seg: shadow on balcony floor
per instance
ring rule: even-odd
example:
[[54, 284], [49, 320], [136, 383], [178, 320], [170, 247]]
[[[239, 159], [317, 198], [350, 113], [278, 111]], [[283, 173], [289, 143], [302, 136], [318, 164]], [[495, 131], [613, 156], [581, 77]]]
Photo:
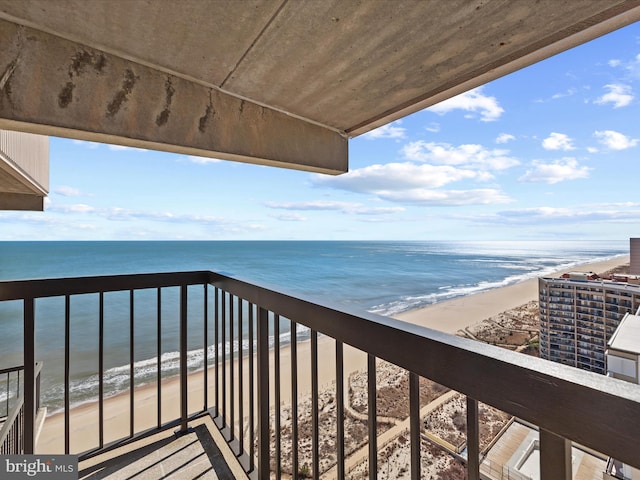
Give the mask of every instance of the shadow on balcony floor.
[[108, 479], [113, 480], [149, 480], [173, 478], [178, 479], [208, 479], [231, 480], [239, 477], [233, 473], [211, 434], [206, 422], [191, 426], [190, 431], [178, 437], [171, 432], [166, 432], [115, 450], [109, 453], [81, 462], [79, 466], [79, 478], [86, 480]]

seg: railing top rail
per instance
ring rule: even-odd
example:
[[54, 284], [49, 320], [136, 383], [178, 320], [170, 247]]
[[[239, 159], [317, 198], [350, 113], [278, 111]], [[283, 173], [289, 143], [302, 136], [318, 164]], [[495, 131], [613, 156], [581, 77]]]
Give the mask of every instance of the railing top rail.
[[640, 442], [640, 386], [449, 334], [394, 319], [360, 311], [350, 311], [346, 308], [297, 295], [282, 293], [268, 287], [262, 287], [212, 272], [210, 281], [213, 285], [296, 322], [435, 381], [555, 433], [640, 468], [637, 447]]
[[6, 374], [7, 373], [11, 373], [24, 370], [24, 366], [13, 366], [15, 367], [10, 367], [2, 369], [0, 369], [0, 375]]
[[13, 300], [19, 300], [27, 298], [39, 298], [92, 293], [179, 286], [183, 285], [206, 284], [209, 278], [210, 272], [203, 271], [154, 273], [99, 276], [9, 281], [0, 281], [0, 301]]

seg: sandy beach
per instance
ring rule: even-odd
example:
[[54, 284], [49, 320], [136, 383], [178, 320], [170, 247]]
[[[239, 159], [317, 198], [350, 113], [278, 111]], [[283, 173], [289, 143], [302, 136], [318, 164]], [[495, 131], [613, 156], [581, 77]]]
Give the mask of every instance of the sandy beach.
[[[453, 333], [476, 324], [487, 318], [537, 299], [538, 293], [538, 279], [534, 279], [476, 294], [456, 298], [397, 315], [398, 319], [449, 333]], [[98, 446], [98, 403], [89, 403], [71, 409], [70, 429], [73, 433], [70, 446], [72, 453], [85, 451]], [[128, 392], [104, 400], [105, 435], [105, 443], [128, 435], [130, 426], [129, 408], [130, 396]], [[156, 383], [136, 388], [134, 395], [134, 422], [135, 432], [156, 426], [157, 408]], [[37, 445], [38, 453], [62, 453], [64, 449], [64, 414], [55, 414], [47, 417]], [[331, 339], [321, 337], [318, 343], [319, 359], [319, 385], [326, 385], [335, 380], [335, 342]], [[179, 417], [179, 383], [177, 377], [162, 382], [162, 421], [168, 421]], [[310, 393], [310, 342], [306, 341], [298, 344], [298, 393], [301, 398]], [[204, 371], [189, 376], [189, 413], [202, 409], [204, 396]], [[281, 403], [290, 403], [291, 394], [290, 347], [283, 347], [280, 354], [281, 370]], [[629, 256], [620, 256], [610, 260], [585, 264], [552, 274], [556, 276], [568, 271], [590, 271], [601, 273], [629, 262]], [[366, 368], [366, 353], [345, 347], [344, 358], [345, 378], [351, 373]], [[208, 373], [209, 397], [213, 398], [214, 372], [211, 368]], [[244, 372], [248, 372], [250, 358], [244, 358]], [[245, 391], [249, 388], [246, 373], [243, 379]], [[274, 363], [274, 354], [272, 350], [270, 364]], [[249, 406], [244, 404], [245, 415]], [[236, 390], [238, 384], [236, 367]]]

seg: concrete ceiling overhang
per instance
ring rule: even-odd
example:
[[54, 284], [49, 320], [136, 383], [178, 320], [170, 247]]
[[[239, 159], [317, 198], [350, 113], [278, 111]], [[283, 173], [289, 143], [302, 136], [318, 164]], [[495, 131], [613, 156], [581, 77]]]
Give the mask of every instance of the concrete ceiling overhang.
[[176, 2], [154, 0], [0, 0], [0, 129], [11, 129], [335, 174], [348, 171], [348, 139], [361, 134], [640, 19], [640, 0], [241, 0], [183, 0]]

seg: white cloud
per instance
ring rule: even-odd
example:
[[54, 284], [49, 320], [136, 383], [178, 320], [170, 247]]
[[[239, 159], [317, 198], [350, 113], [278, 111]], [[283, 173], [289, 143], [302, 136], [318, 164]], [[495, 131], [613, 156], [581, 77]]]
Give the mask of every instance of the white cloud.
[[496, 224], [519, 225], [543, 225], [547, 226], [552, 224], [559, 225], [578, 224], [583, 226], [589, 223], [602, 223], [635, 224], [640, 220], [640, 208], [635, 204], [632, 209], [625, 205], [614, 206], [596, 205], [581, 205], [573, 208], [541, 207], [508, 210], [489, 215], [469, 217], [471, 221], [495, 226]]
[[193, 163], [200, 164], [218, 163], [222, 161], [222, 160], [214, 158], [196, 156], [188, 155], [190, 156], [186, 156], [187, 160]]
[[619, 67], [628, 73], [626, 78], [634, 80], [640, 78], [640, 53], [630, 60], [624, 60], [614, 59], [609, 61], [608, 64], [613, 68]]
[[81, 140], [72, 140], [72, 143], [76, 145], [82, 146], [91, 149], [96, 149], [101, 145], [100, 143], [87, 141]]
[[48, 210], [66, 213], [91, 213], [96, 211], [95, 208], [85, 204], [62, 205], [52, 204], [48, 208]]
[[276, 209], [299, 211], [340, 211], [344, 213], [360, 215], [385, 215], [403, 212], [405, 209], [402, 207], [368, 207], [359, 203], [331, 201], [312, 201], [310, 202], [266, 202], [265, 206]]
[[575, 148], [572, 143], [572, 139], [568, 135], [556, 132], [552, 132], [549, 137], [545, 138], [542, 143], [543, 148], [547, 150], [564, 150], [562, 151], [574, 150]]
[[339, 176], [332, 177], [316, 175], [312, 180], [315, 184], [360, 193], [377, 193], [383, 191], [416, 188], [433, 188], [442, 186], [452, 182], [469, 179], [487, 180], [491, 178], [489, 174], [468, 169], [461, 169], [450, 166], [418, 165], [406, 162], [402, 163], [377, 164], [354, 170]]
[[497, 190], [493, 189], [457, 190], [442, 190], [414, 189], [410, 190], [393, 192], [383, 192], [380, 196], [381, 198], [389, 201], [420, 205], [423, 206], [457, 206], [480, 205], [508, 203], [512, 200], [506, 195]]
[[527, 171], [519, 180], [526, 182], [540, 182], [553, 184], [568, 180], [574, 180], [588, 177], [591, 169], [587, 167], [580, 166], [576, 159], [572, 158], [566, 158], [550, 163], [545, 163], [538, 161], [533, 161], [533, 168]]
[[[147, 149], [125, 146], [122, 145], [106, 144], [109, 150], [114, 151], [128, 151], [147, 152]], [[71, 140], [76, 145], [82, 146], [91, 149], [96, 149], [105, 144], [101, 143], [82, 140]]]
[[594, 103], [603, 105], [608, 103], [612, 103], [614, 108], [620, 108], [629, 105], [634, 98], [632, 90], [630, 86], [621, 84], [609, 84], [604, 87], [610, 91], [594, 101], [596, 102]]
[[567, 90], [567, 91], [559, 93], [554, 94], [551, 98], [555, 100], [558, 99], [566, 97], [575, 95], [577, 93], [577, 89], [573, 88], [571, 88]]
[[83, 196], [82, 192], [78, 189], [73, 187], [63, 185], [54, 189], [54, 193], [64, 196]]
[[503, 170], [517, 165], [520, 163], [517, 159], [508, 156], [508, 150], [498, 149], [489, 150], [480, 145], [474, 144], [465, 144], [456, 147], [446, 143], [441, 143], [419, 141], [409, 143], [404, 147], [403, 152], [408, 159], [415, 161], [444, 165], [465, 166], [469, 168], [476, 168], [486, 170]]
[[119, 145], [115, 145], [112, 144], [108, 145], [109, 150], [114, 151], [130, 151], [145, 152], [149, 151], [146, 149]]
[[272, 215], [272, 217], [282, 221], [301, 222], [307, 221], [307, 218], [302, 215], [295, 213], [282, 213], [284, 214]]
[[594, 132], [594, 136], [599, 139], [599, 142], [608, 148], [614, 150], [623, 150], [634, 147], [638, 144], [639, 140], [630, 138], [623, 134], [612, 130], [605, 130], [603, 131], [598, 131]]
[[363, 137], [368, 139], [372, 139], [389, 138], [401, 139], [406, 137], [406, 129], [402, 127], [398, 126], [402, 121], [396, 121], [391, 123], [377, 128], [364, 134]]
[[587, 151], [592, 154], [598, 153], [598, 148], [594, 147], [587, 147]]
[[445, 114], [453, 110], [460, 109], [468, 112], [479, 113], [482, 121], [495, 121], [504, 113], [504, 109], [499, 104], [495, 97], [487, 96], [482, 93], [482, 86], [444, 101], [429, 108], [429, 110], [441, 115]]
[[432, 122], [426, 127], [425, 128], [426, 130], [433, 133], [436, 133], [440, 131], [440, 124], [436, 122]]
[[498, 144], [505, 144], [511, 141], [515, 140], [516, 137], [514, 135], [505, 133], [501, 133], [496, 139], [495, 142]]

